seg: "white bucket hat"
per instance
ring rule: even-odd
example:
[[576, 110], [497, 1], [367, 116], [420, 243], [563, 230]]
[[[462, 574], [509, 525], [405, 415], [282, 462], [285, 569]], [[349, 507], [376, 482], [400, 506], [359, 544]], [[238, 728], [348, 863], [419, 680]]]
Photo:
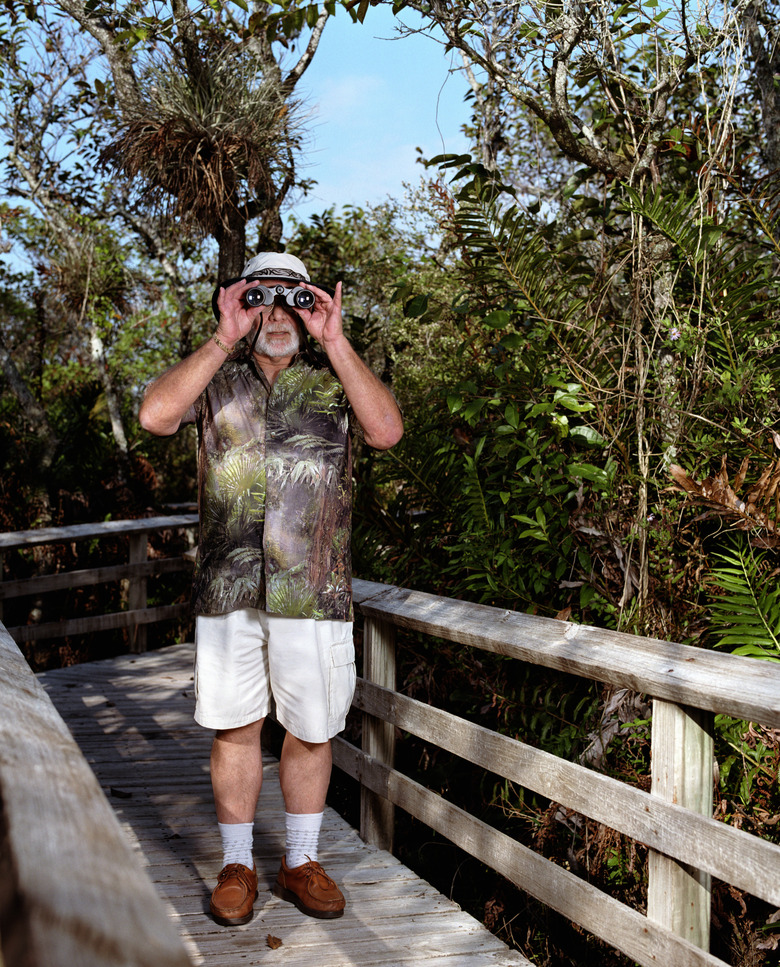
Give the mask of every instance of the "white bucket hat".
[[326, 292], [332, 297], [335, 292], [328, 286], [312, 282], [303, 262], [295, 256], [285, 253], [261, 252], [248, 261], [238, 279], [231, 279], [220, 282], [215, 289], [212, 298], [212, 307], [215, 318], [219, 321], [220, 317], [218, 306], [219, 288], [228, 286], [244, 278], [255, 280], [268, 279], [288, 279], [292, 282], [306, 282], [312, 284]]
[[262, 252], [250, 259], [245, 266], [241, 274], [241, 278], [264, 278], [287, 279], [310, 282], [310, 277], [303, 262], [295, 256], [285, 253]]

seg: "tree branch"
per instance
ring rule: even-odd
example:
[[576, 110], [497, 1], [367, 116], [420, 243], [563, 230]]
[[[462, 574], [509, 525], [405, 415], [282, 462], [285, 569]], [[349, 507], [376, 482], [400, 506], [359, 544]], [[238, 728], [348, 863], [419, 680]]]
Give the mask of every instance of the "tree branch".
[[143, 103], [133, 63], [133, 55], [116, 40], [116, 28], [101, 19], [88, 13], [83, 0], [56, 0], [57, 5], [68, 14], [88, 33], [97, 41], [108, 62], [114, 83], [117, 100], [123, 113], [128, 114], [140, 113]]
[[306, 48], [296, 64], [289, 72], [285, 78], [282, 87], [285, 96], [289, 95], [295, 87], [309, 66], [316, 52], [329, 15], [324, 7], [314, 26]]

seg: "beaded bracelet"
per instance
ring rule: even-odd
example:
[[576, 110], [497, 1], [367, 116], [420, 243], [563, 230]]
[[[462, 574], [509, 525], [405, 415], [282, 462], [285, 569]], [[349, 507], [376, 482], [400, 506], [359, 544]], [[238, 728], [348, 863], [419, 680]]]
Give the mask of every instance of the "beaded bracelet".
[[212, 338], [216, 345], [227, 355], [231, 354], [232, 350], [221, 342], [215, 333]]

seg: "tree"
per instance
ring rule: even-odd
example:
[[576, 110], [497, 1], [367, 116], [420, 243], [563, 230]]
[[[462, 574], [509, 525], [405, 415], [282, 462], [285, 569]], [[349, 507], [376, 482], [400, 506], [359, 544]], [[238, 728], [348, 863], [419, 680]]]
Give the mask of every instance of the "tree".
[[[712, 454], [701, 427], [713, 419], [737, 453], [745, 442], [744, 427], [765, 425], [773, 402], [757, 387], [773, 379], [748, 339], [722, 342], [736, 324], [763, 344], [769, 333], [760, 307], [770, 296], [766, 263], [752, 271], [752, 256], [775, 243], [755, 227], [772, 225], [764, 170], [737, 149], [756, 134], [753, 121], [741, 112], [738, 93], [756, 81], [743, 67], [750, 23], [745, 3], [727, 9], [678, 6], [591, 4], [449, 4], [413, 1], [409, 4], [463, 56], [475, 94], [474, 131], [479, 134], [482, 168], [466, 159], [440, 159], [462, 176], [455, 198], [454, 233], [471, 276], [466, 317], [521, 337], [531, 326], [528, 309], [545, 325], [550, 354], [534, 379], [544, 381], [554, 376], [580, 387], [593, 434], [604, 439], [603, 469], [616, 460], [615, 500], [622, 489], [634, 497], [620, 524], [587, 525], [619, 542], [609, 556], [624, 580], [617, 613], [647, 631], [656, 630], [651, 582], [654, 532], [648, 526], [670, 462], [683, 446], [695, 462]], [[559, 290], [561, 302], [542, 313], [528, 295], [532, 268], [519, 250], [530, 218], [537, 223], [542, 248], [562, 269], [579, 261], [588, 266], [575, 293]], [[558, 185], [534, 184], [533, 162], [526, 158], [520, 180], [516, 165], [524, 150], [513, 138], [513, 123], [531, 124], [541, 127], [544, 150], [569, 180]], [[725, 353], [743, 388], [737, 424], [715, 388]], [[771, 51], [773, 14], [763, 5], [758, 13], [763, 50]], [[495, 379], [487, 365], [471, 383]], [[473, 391], [469, 407], [491, 396]], [[745, 325], [752, 298], [754, 322]], [[728, 279], [728, 299], [719, 288]], [[499, 399], [512, 399], [507, 387]], [[538, 264], [550, 271], [546, 256]]]
[[[178, 320], [178, 355], [191, 353], [194, 332], [204, 324], [195, 307], [207, 305], [215, 279], [238, 275], [246, 257], [246, 229], [257, 223], [259, 244], [277, 245], [281, 234], [280, 205], [298, 185], [294, 161], [300, 138], [292, 91], [311, 60], [332, 6], [255, 3], [252, 15], [226, 9], [193, 11], [175, 2], [166, 21], [159, 8], [144, 10], [68, 2], [42, 5], [7, 4], [0, 28], [2, 48], [2, 119], [7, 148], [2, 174], [7, 195], [21, 203], [2, 220], [6, 237], [29, 253], [36, 267], [33, 277], [5, 274], [12, 292], [2, 354], [15, 405], [42, 444], [32, 447], [39, 459], [35, 479], [47, 479], [67, 443], [52, 410], [59, 381], [69, 382], [69, 361], [80, 360], [80, 385], [95, 377], [102, 387], [100, 412], [106, 415], [122, 475], [127, 478], [134, 433], [129, 428], [135, 395], [146, 378], [147, 356], [156, 352], [155, 366], [169, 356], [167, 331], [157, 330], [173, 307]], [[297, 46], [308, 24], [308, 40], [292, 67], [282, 70], [280, 50]], [[134, 373], [116, 351], [129, 347], [128, 328], [135, 329]], [[215, 273], [203, 235], [217, 239], [219, 264]], [[108, 162], [115, 163], [120, 176], [106, 174]]]
[[[133, 8], [120, 15], [111, 8], [77, 0], [63, 0], [59, 5], [98, 45], [111, 76], [101, 80], [115, 133], [101, 157], [131, 178], [150, 201], [178, 220], [180, 228], [203, 232], [215, 238], [219, 247], [218, 278], [237, 277], [245, 260], [247, 224], [261, 217], [260, 245], [278, 244], [281, 236], [280, 205], [297, 182], [294, 157], [300, 145], [293, 91], [314, 56], [329, 13], [325, 7], [294, 5], [285, 12], [303, 14], [299, 19], [274, 16], [272, 3], [256, 2], [252, 16], [240, 19], [230, 7], [194, 12], [180, 0], [172, 0], [169, 17], [163, 19], [156, 8]], [[311, 29], [305, 48], [292, 68], [284, 72], [278, 60], [277, 28], [285, 45], [298, 40], [307, 21]]]

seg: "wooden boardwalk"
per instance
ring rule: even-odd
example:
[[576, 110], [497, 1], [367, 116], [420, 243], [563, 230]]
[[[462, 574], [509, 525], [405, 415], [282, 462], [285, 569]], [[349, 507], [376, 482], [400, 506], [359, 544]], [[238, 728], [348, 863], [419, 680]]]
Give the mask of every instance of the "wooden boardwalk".
[[180, 934], [193, 963], [215, 967], [269, 965], [284, 967], [336, 967], [384, 965], [388, 967], [528, 967], [530, 961], [508, 948], [475, 920], [388, 854], [366, 844], [334, 810], [327, 808], [320, 847], [320, 861], [339, 883], [348, 901], [345, 917], [331, 922], [310, 919], [270, 893], [284, 845], [283, 810], [276, 759], [264, 757], [264, 786], [255, 829], [255, 854], [261, 886], [252, 923], [236, 928], [220, 928], [207, 915], [208, 897], [222, 863], [207, 771], [211, 734], [193, 723], [192, 644], [148, 653], [50, 671], [38, 676], [89, 761]]

